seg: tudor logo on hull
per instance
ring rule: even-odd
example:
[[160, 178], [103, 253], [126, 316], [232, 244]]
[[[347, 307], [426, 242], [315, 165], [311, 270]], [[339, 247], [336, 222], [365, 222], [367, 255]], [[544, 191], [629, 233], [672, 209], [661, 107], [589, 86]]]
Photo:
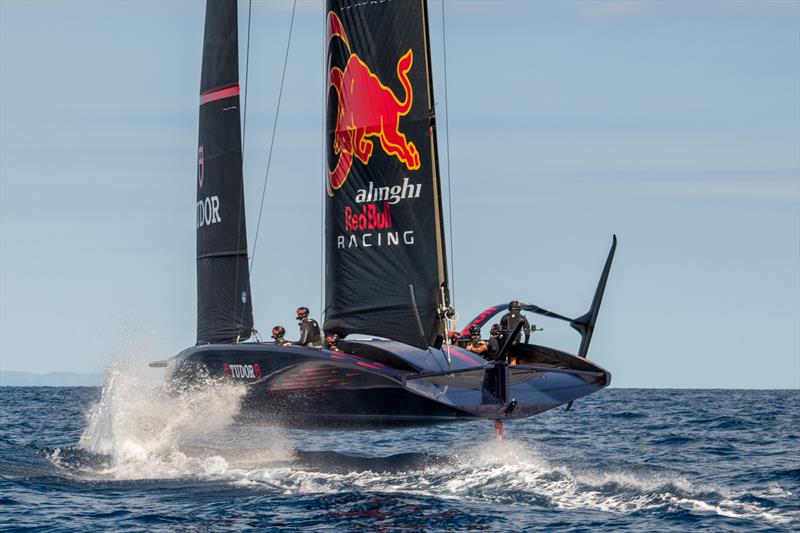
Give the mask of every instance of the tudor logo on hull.
[[226, 362], [223, 365], [223, 375], [239, 379], [261, 379], [261, 371], [260, 364], [256, 363], [250, 364], [230, 364]]

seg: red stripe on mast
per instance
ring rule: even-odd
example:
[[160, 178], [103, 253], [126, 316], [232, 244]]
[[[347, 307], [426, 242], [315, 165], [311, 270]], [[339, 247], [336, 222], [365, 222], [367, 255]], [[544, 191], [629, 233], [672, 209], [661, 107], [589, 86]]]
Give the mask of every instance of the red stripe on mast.
[[205, 92], [200, 95], [200, 105], [201, 105], [221, 99], [240, 95], [240, 87], [238, 83], [233, 85]]

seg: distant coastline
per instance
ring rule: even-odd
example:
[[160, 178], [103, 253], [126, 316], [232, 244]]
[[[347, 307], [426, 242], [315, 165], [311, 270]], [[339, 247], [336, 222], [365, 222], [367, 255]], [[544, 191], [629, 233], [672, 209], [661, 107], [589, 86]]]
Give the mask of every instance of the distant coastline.
[[103, 378], [102, 374], [87, 374], [68, 372], [52, 372], [44, 374], [40, 374], [20, 371], [0, 371], [0, 386], [38, 386], [59, 387], [82, 386], [98, 387], [103, 385]]

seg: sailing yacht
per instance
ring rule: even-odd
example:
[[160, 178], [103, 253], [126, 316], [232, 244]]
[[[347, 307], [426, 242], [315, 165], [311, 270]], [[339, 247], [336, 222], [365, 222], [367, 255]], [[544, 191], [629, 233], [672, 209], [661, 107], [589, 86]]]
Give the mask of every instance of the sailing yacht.
[[[341, 338], [336, 350], [249, 340], [254, 332], [243, 193], [236, 0], [207, 1], [200, 94], [197, 186], [197, 343], [159, 366], [169, 366], [173, 382], [196, 382], [207, 377], [244, 381], [249, 389], [242, 406], [242, 417], [264, 417], [286, 425], [318, 427], [391, 426], [486, 418], [499, 421], [532, 416], [598, 391], [610, 384], [610, 373], [586, 358], [616, 243], [612, 247], [590, 312], [574, 320], [525, 303], [527, 311], [568, 320], [583, 336], [578, 355], [534, 344], [507, 342], [492, 362], [451, 343], [449, 332], [454, 326], [446, 257], [426, 0], [363, 2], [355, 0], [328, 0], [326, 8], [328, 79], [325, 222], [325, 331]], [[489, 308], [469, 324], [483, 325], [497, 309]]]

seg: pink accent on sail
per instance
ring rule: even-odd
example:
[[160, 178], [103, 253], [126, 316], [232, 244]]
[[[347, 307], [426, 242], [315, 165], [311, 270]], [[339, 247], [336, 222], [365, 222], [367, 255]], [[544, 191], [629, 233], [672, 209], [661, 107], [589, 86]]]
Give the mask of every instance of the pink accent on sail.
[[221, 99], [240, 95], [240, 87], [238, 83], [233, 85], [205, 92], [200, 95], [200, 105], [215, 101]]

